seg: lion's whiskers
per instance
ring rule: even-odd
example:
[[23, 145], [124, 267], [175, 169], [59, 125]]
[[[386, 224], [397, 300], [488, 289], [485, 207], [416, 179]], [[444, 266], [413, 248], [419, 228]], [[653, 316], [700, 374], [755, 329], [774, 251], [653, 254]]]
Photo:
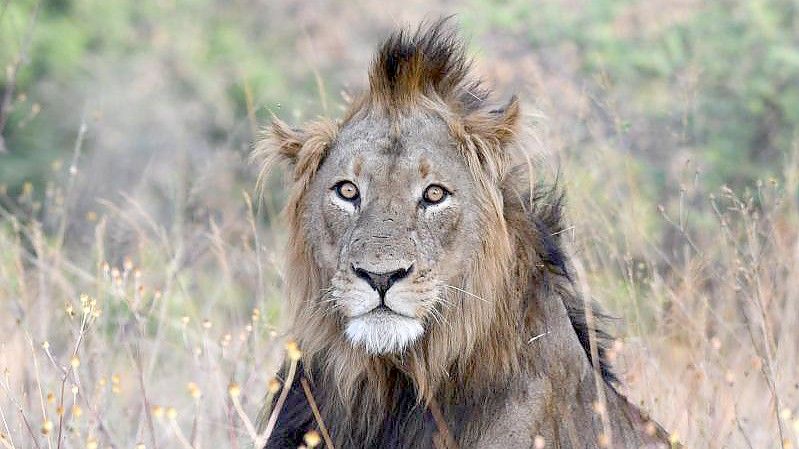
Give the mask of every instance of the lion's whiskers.
[[321, 290], [321, 294], [318, 300], [320, 306], [314, 309], [311, 314], [312, 317], [318, 316], [324, 318], [332, 315], [337, 311], [343, 308], [343, 305], [339, 302], [339, 298], [334, 295], [335, 288], [331, 286]]
[[448, 284], [443, 284], [445, 287], [450, 288], [465, 294], [469, 296], [487, 303], [489, 303], [489, 301], [475, 294], [458, 287]]
[[426, 309], [429, 314], [435, 321], [439, 325], [446, 325], [452, 331], [452, 325], [444, 314], [438, 309], [437, 305], [441, 305], [443, 307], [452, 307], [453, 305], [451, 301], [444, 295], [436, 294], [436, 301], [431, 304]]
[[436, 323], [438, 325], [443, 326], [447, 326], [451, 331], [452, 329], [451, 324], [441, 312], [435, 308], [430, 308], [430, 315]]

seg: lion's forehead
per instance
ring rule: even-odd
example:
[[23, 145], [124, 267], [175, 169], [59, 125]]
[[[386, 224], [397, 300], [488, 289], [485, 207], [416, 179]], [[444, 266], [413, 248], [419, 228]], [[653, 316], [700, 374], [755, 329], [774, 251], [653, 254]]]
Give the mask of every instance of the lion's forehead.
[[397, 121], [391, 121], [383, 119], [367, 119], [345, 125], [340, 132], [329, 156], [329, 165], [332, 170], [346, 170], [350, 175], [363, 176], [375, 179], [390, 180], [402, 183], [432, 175], [439, 178], [463, 176], [466, 172], [464, 163], [447, 128], [442, 121], [421, 117], [410, 117]]

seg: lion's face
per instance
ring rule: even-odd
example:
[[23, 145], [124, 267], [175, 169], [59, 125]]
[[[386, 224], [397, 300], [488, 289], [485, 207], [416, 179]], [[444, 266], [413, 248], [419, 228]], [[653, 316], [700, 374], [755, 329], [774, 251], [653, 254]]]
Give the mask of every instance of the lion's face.
[[403, 352], [441, 319], [443, 308], [453, 306], [447, 303], [447, 290], [455, 290], [480, 242], [480, 208], [476, 207], [475, 190], [469, 171], [443, 121], [430, 115], [415, 115], [398, 121], [369, 117], [344, 126], [312, 181], [304, 201], [303, 224], [311, 242], [314, 259], [329, 282], [319, 300], [342, 319], [342, 330], [352, 344], [374, 355]]

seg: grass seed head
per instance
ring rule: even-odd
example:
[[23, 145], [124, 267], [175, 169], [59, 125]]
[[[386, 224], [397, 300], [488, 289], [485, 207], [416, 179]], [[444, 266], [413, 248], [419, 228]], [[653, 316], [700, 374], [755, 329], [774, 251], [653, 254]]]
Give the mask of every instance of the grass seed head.
[[318, 446], [321, 442], [321, 438], [319, 433], [315, 430], [311, 430], [304, 435], [303, 439], [306, 445], [310, 448], [314, 448]]
[[277, 394], [281, 387], [281, 383], [277, 378], [273, 378], [269, 380], [268, 385], [268, 389], [269, 393], [274, 394], [272, 395]]
[[228, 387], [228, 391], [229, 395], [233, 398], [235, 398], [239, 397], [241, 393], [241, 389], [239, 385], [235, 383], [231, 383]]
[[192, 398], [197, 399], [201, 397], [202, 393], [197, 384], [193, 382], [189, 382], [187, 385], [187, 389], [189, 393]]
[[289, 340], [285, 346], [289, 359], [293, 361], [298, 361], [301, 357], [302, 353], [299, 348], [297, 342], [293, 340]]

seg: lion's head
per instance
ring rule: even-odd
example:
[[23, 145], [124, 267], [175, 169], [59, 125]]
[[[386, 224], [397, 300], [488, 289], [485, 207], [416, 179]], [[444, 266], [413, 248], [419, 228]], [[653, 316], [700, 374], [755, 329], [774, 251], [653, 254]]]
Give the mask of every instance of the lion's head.
[[460, 286], [468, 273], [469, 255], [476, 253], [480, 245], [482, 225], [496, 219], [485, 213], [467, 167], [443, 120], [424, 110], [393, 119], [374, 112], [344, 125], [310, 185], [304, 226], [308, 234], [320, 237], [309, 243], [319, 266], [329, 278], [329, 289], [322, 297], [342, 320], [343, 332], [350, 343], [372, 355], [399, 354], [415, 344], [440, 319], [448, 297], [447, 287]]
[[[293, 326], [290, 331], [304, 349], [306, 364], [334, 378], [344, 396], [366, 383], [379, 392], [396, 367], [412, 379], [421, 398], [436, 389], [441, 379], [468, 376], [472, 384], [495, 378], [497, 373], [513, 370], [519, 363], [516, 348], [532, 336], [519, 333], [526, 318], [520, 295], [530, 276], [518, 266], [538, 263], [518, 253], [518, 234], [508, 222], [522, 219], [527, 233], [530, 227], [523, 214], [549, 206], [532, 204], [528, 156], [519, 150], [520, 107], [515, 97], [506, 102], [496, 102], [479, 82], [469, 76], [469, 63], [459, 42], [443, 21], [413, 33], [397, 32], [382, 45], [370, 69], [369, 90], [353, 102], [341, 122], [319, 120], [297, 130], [276, 119], [257, 153], [266, 156], [266, 169], [283, 160], [291, 167], [291, 193], [286, 209], [290, 227], [286, 285]], [[473, 357], [477, 353], [491, 364], [483, 367]], [[558, 204], [549, 205], [557, 214]]]

